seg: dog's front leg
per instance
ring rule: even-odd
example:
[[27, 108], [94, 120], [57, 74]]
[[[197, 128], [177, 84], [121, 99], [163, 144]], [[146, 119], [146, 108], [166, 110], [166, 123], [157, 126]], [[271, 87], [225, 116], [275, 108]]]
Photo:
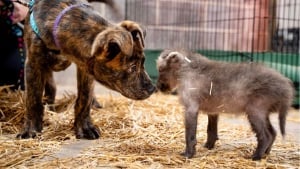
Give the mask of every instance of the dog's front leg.
[[75, 107], [75, 121], [74, 123], [76, 138], [96, 139], [100, 137], [100, 132], [98, 128], [93, 124], [90, 115], [90, 111], [93, 100], [94, 83], [94, 79], [83, 70], [79, 68], [77, 68], [77, 80], [78, 94]]
[[25, 122], [23, 131], [16, 137], [21, 138], [32, 138], [36, 136], [36, 132], [41, 132], [43, 127], [43, 115], [44, 107], [42, 102], [43, 90], [44, 92], [45, 79], [47, 76], [48, 72], [39, 64], [38, 63], [36, 57], [32, 57], [32, 58], [27, 60], [25, 66], [26, 82], [25, 99], [26, 107]]

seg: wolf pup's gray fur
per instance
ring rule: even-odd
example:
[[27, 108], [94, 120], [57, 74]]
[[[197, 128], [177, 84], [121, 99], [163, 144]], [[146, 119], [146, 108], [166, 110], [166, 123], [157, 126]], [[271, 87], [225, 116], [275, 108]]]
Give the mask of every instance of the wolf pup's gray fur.
[[257, 147], [252, 157], [253, 160], [260, 160], [265, 154], [269, 154], [276, 136], [276, 132], [270, 122], [269, 116], [271, 112], [279, 112], [280, 129], [283, 136], [285, 133], [285, 124], [287, 112], [293, 100], [293, 87], [290, 80], [274, 70], [255, 63], [228, 63], [217, 61], [212, 61], [201, 55], [184, 50], [166, 50], [162, 52], [157, 61], [157, 68], [159, 71], [159, 75], [157, 83], [157, 88], [161, 91], [166, 92], [176, 88], [180, 97], [180, 99], [185, 109], [185, 129], [186, 149], [183, 155], [191, 159], [195, 153], [197, 120], [199, 109], [208, 114], [207, 139], [205, 146], [209, 149], [213, 148], [218, 137], [217, 128], [218, 116], [220, 112], [233, 113], [246, 113], [247, 116], [253, 130], [256, 134], [257, 140]]

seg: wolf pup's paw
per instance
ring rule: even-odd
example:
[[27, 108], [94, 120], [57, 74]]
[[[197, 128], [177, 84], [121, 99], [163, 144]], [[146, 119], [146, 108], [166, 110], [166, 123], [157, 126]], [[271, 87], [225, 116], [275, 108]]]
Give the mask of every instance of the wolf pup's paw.
[[185, 152], [180, 153], [180, 155], [185, 157], [189, 159], [193, 157], [195, 153], [195, 150], [190, 151], [186, 150]]
[[204, 146], [206, 148], [209, 150], [213, 149], [215, 144], [215, 141], [207, 141]]

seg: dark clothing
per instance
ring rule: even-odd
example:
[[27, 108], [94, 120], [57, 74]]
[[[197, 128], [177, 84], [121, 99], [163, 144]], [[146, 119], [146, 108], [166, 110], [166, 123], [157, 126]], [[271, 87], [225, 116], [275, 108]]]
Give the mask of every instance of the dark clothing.
[[25, 48], [23, 36], [23, 29], [17, 24], [12, 24], [10, 17], [12, 13], [14, 7], [12, 1], [4, 0], [5, 5], [0, 7], [0, 86], [5, 85], [13, 85], [12, 89], [20, 89], [24, 90], [24, 72], [25, 52]]

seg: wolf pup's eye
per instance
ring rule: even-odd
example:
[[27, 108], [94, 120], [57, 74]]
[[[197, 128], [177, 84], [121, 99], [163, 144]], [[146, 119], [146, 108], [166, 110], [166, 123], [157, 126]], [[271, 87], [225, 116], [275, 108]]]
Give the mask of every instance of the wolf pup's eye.
[[160, 67], [159, 67], [158, 71], [161, 72], [163, 72], [164, 68]]

